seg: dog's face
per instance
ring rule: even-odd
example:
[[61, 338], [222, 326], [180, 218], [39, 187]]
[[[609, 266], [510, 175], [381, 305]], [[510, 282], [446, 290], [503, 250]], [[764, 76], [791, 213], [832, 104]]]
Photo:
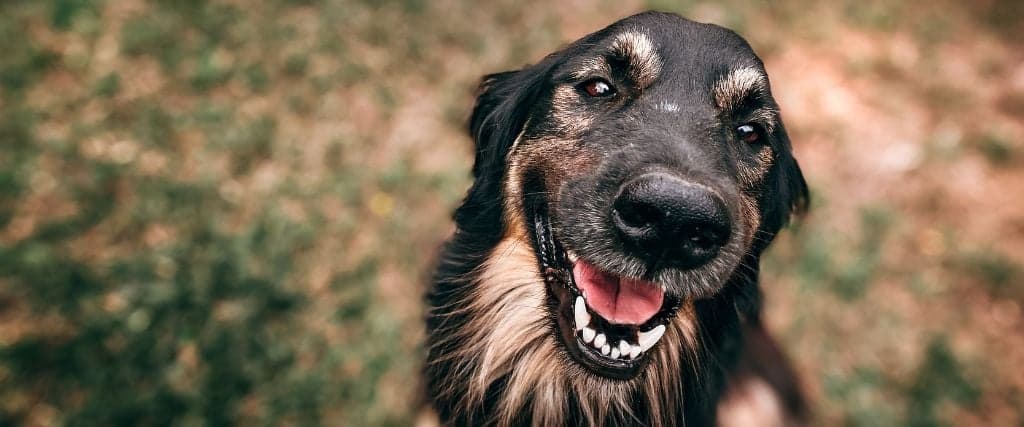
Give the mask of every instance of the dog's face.
[[[698, 338], [693, 302], [717, 295], [741, 271], [756, 271], [757, 257], [806, 197], [806, 188], [790, 148], [762, 63], [742, 37], [720, 27], [688, 21], [675, 15], [647, 13], [622, 20], [522, 70], [486, 77], [470, 125], [477, 144], [474, 187], [456, 217], [464, 227], [488, 200], [484, 194], [500, 193], [504, 241], [535, 254], [533, 282], [514, 285], [544, 289], [546, 317], [562, 360], [579, 366], [578, 374], [628, 382], [652, 365], [670, 360], [662, 346], [677, 352]], [[489, 265], [504, 263], [499, 247]]]

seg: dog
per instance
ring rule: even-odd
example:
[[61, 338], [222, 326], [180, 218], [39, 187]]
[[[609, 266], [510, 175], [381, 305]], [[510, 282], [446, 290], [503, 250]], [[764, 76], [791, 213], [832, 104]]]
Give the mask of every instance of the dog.
[[763, 63], [743, 38], [728, 29], [661, 12], [645, 12], [621, 20], [521, 69], [484, 76], [468, 127], [476, 146], [472, 186], [453, 216], [457, 229], [445, 245], [427, 298], [425, 392], [442, 425], [790, 425], [805, 422], [806, 406], [792, 368], [762, 325], [758, 258], [793, 215], [807, 208], [808, 191], [771, 92]]

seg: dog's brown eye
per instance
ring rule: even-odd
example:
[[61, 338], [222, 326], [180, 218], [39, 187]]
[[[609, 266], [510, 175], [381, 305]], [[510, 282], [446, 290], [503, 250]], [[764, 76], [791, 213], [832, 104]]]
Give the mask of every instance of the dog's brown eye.
[[600, 78], [594, 78], [581, 84], [582, 89], [591, 97], [604, 97], [613, 95], [615, 91], [611, 84], [605, 80]]
[[760, 141], [762, 136], [760, 131], [758, 127], [752, 124], [745, 124], [736, 128], [737, 134], [741, 140], [747, 143], [755, 143]]

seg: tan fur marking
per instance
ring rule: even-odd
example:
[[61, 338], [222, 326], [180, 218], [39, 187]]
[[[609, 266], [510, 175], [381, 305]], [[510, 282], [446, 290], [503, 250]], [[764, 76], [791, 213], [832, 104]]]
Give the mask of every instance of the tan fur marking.
[[441, 427], [440, 419], [436, 411], [430, 407], [422, 407], [413, 422], [413, 427]]
[[593, 116], [587, 114], [583, 109], [579, 108], [579, 96], [575, 88], [569, 85], [565, 85], [555, 88], [552, 99], [552, 108], [551, 117], [554, 119], [556, 127], [552, 130], [554, 134], [562, 135], [565, 139], [576, 138], [592, 125]]
[[577, 79], [586, 79], [598, 75], [606, 75], [610, 74], [609, 66], [604, 57], [592, 58], [585, 61], [581, 67], [572, 72], [572, 76]]
[[782, 405], [777, 395], [765, 381], [756, 377], [748, 377], [736, 383], [732, 384], [719, 404], [717, 410], [719, 427], [780, 427], [788, 425]]
[[474, 338], [471, 342], [480, 343], [479, 348], [472, 348], [474, 352], [483, 351], [474, 380], [469, 386], [469, 395], [476, 399], [483, 399], [487, 386], [508, 372], [514, 364], [512, 359], [521, 353], [515, 347], [526, 349], [542, 348], [546, 335], [543, 323], [546, 319], [543, 282], [536, 267], [536, 260], [529, 243], [516, 239], [505, 239], [497, 246], [484, 266], [484, 272], [480, 280], [479, 289], [468, 309], [478, 314], [464, 330], [473, 331]]
[[[730, 74], [716, 82], [712, 88], [712, 92], [715, 104], [719, 111], [730, 113], [736, 110], [745, 98], [760, 93], [768, 94], [768, 80], [764, 73], [752, 67], [746, 67], [733, 70]], [[749, 113], [745, 120], [760, 123], [768, 133], [774, 132], [777, 125], [778, 111], [772, 106], [763, 106]]]
[[627, 60], [630, 68], [629, 72], [631, 77], [640, 89], [646, 88], [655, 81], [661, 71], [662, 62], [657, 52], [656, 47], [648, 35], [638, 29], [634, 29], [618, 34], [613, 41], [611, 49], [613, 54], [619, 55]]
[[740, 165], [738, 169], [739, 180], [744, 188], [755, 188], [764, 178], [770, 169], [774, 162], [773, 152], [771, 147], [767, 146], [762, 146], [756, 155], [756, 162], [751, 165]]
[[765, 91], [767, 88], [767, 80], [764, 74], [755, 68], [749, 67], [734, 69], [725, 77], [716, 82], [713, 88], [714, 101], [717, 107], [721, 110], [730, 110], [736, 107], [736, 104], [755, 91]]
[[506, 228], [505, 233], [506, 238], [515, 238], [522, 241], [526, 241], [527, 237], [526, 230], [525, 218], [522, 206], [521, 181], [521, 167], [516, 154], [523, 137], [523, 131], [517, 137], [510, 149], [508, 156], [508, 171], [505, 176], [505, 181], [504, 190], [507, 196], [503, 198], [505, 205], [504, 207]]
[[757, 206], [757, 202], [752, 196], [743, 194], [740, 198], [740, 214], [746, 226], [747, 233], [744, 234], [744, 246], [748, 248], [757, 237], [759, 231], [760, 223], [760, 212]]
[[509, 160], [510, 165], [506, 179], [506, 213], [512, 220], [522, 215], [522, 174], [528, 170], [541, 171], [545, 180], [544, 187], [550, 191], [547, 195], [548, 202], [556, 206], [559, 200], [558, 190], [564, 181], [578, 175], [587, 173], [595, 167], [599, 158], [595, 153], [582, 147], [580, 142], [577, 138], [566, 136], [558, 136], [535, 139], [524, 139]]

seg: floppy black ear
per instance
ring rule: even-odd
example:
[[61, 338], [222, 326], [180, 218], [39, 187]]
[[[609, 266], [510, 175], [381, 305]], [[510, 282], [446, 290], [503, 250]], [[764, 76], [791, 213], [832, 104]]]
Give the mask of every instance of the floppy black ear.
[[479, 86], [476, 102], [468, 124], [469, 135], [473, 138], [476, 150], [476, 155], [473, 170], [474, 178], [479, 179], [483, 174], [502, 170], [495, 167], [501, 165], [514, 140], [524, 126], [529, 114], [531, 92], [528, 69], [491, 74], [484, 76]]
[[767, 238], [757, 240], [762, 241], [759, 251], [764, 249], [779, 230], [789, 223], [792, 215], [805, 212], [809, 204], [809, 191], [801, 170], [792, 152], [790, 141], [784, 126], [780, 124], [773, 135], [778, 144], [775, 150], [775, 161], [767, 179], [762, 204], [764, 210], [762, 214], [762, 231], [767, 233]]
[[463, 203], [455, 212], [455, 221], [463, 231], [491, 233], [501, 233], [500, 220], [502, 206], [501, 187], [508, 153], [514, 141], [522, 131], [529, 118], [531, 110], [540, 98], [549, 65], [542, 63], [519, 70], [486, 75], [481, 81], [475, 106], [469, 121], [469, 132], [475, 143], [475, 160], [473, 168], [474, 182]]

